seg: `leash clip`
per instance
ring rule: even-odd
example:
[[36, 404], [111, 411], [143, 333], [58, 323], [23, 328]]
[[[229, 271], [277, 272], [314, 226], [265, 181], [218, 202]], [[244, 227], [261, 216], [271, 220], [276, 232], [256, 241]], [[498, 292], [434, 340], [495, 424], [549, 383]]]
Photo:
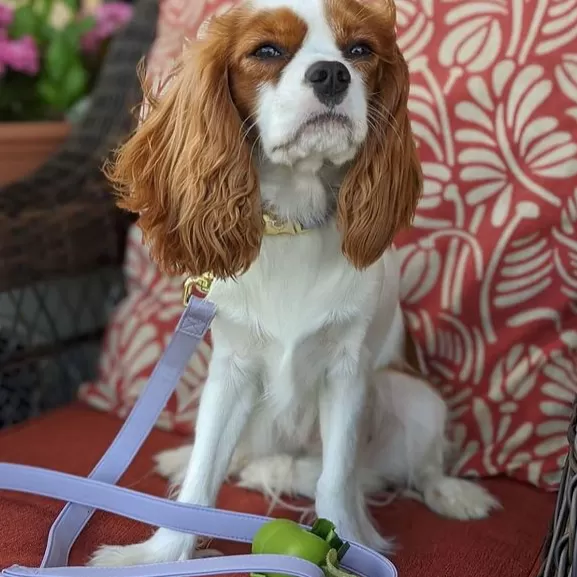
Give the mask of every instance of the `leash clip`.
[[186, 307], [192, 296], [195, 296], [199, 298], [204, 299], [208, 294], [215, 278], [213, 274], [208, 272], [199, 276], [189, 277], [184, 281], [183, 294], [183, 303]]

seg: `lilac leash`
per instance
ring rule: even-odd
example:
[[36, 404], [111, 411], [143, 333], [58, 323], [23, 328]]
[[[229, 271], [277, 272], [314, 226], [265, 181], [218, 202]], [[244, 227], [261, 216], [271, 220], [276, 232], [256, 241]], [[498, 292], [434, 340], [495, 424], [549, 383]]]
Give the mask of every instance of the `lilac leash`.
[[[29, 466], [0, 463], [0, 489], [19, 491], [68, 501], [51, 527], [41, 568], [10, 567], [1, 572], [4, 577], [28, 577], [32, 575], [58, 577], [190, 577], [194, 575], [212, 575], [235, 572], [281, 573], [302, 577], [324, 577], [324, 573], [318, 566], [298, 558], [274, 555], [241, 555], [118, 568], [66, 567], [71, 547], [95, 510], [99, 509], [157, 526], [162, 526], [183, 532], [250, 543], [255, 533], [269, 518], [179, 503], [116, 486], [118, 480], [126, 470], [147, 437], [184, 371], [189, 359], [207, 332], [216, 312], [215, 305], [206, 299], [191, 298], [165, 351], [155, 368], [146, 387], [111, 445], [87, 478]], [[365, 577], [396, 577], [397, 573], [390, 561], [371, 550], [352, 543], [342, 562], [342, 566]]]
[[[208, 330], [216, 311], [214, 304], [209, 301], [191, 298], [164, 353], [155, 368], [144, 390], [112, 443], [88, 477], [115, 485], [128, 467], [148, 436], [186, 367], [189, 360]], [[94, 512], [94, 508], [85, 507], [69, 502], [63, 509], [51, 527], [41, 568], [67, 565], [70, 549]]]

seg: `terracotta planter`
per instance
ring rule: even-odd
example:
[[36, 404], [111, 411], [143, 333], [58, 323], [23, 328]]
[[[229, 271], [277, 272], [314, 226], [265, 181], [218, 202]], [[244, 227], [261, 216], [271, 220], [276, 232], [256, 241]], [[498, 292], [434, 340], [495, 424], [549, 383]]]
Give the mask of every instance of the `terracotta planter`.
[[0, 123], [0, 186], [8, 184], [28, 175], [38, 168], [59, 149], [69, 135], [71, 127], [66, 121], [58, 122]]

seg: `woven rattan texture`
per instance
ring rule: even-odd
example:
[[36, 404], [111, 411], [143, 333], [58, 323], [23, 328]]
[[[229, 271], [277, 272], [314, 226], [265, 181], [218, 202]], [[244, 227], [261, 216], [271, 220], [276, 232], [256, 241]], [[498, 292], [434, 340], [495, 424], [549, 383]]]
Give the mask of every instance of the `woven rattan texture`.
[[538, 577], [577, 577], [577, 541], [576, 537], [577, 527], [577, 401], [574, 406], [571, 424], [568, 432], [569, 446], [569, 452], [565, 463], [554, 516], [545, 549], [545, 558]]
[[123, 295], [122, 275], [119, 268], [108, 268], [77, 276], [35, 283], [24, 288], [14, 289], [0, 293], [0, 428], [39, 414], [45, 410], [68, 402], [75, 398], [78, 384], [94, 375], [102, 330], [114, 307]]

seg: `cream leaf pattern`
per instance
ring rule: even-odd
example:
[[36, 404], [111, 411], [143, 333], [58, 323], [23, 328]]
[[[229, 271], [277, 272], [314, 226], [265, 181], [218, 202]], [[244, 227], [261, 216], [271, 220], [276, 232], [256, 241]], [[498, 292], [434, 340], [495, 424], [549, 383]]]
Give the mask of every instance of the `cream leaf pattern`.
[[527, 421], [517, 426], [513, 421], [511, 414], [511, 408], [504, 404], [499, 404], [495, 412], [486, 400], [481, 398], [475, 398], [473, 402], [473, 411], [483, 443], [482, 456], [481, 456], [484, 469], [490, 474], [494, 475], [503, 470], [510, 473], [532, 461], [530, 453], [522, 449], [534, 432], [534, 424]]
[[[480, 452], [481, 442], [472, 436], [469, 432], [465, 424], [461, 422], [456, 422], [452, 425], [450, 443], [449, 460], [451, 474], [456, 475], [460, 474], [472, 477], [479, 477], [482, 473], [478, 470], [469, 466], [470, 462], [473, 461]], [[470, 413], [470, 408], [467, 404], [466, 409]]]
[[431, 376], [437, 380], [439, 386], [458, 383], [469, 383], [474, 385], [479, 383], [483, 370], [483, 365], [485, 357], [485, 350], [481, 332], [478, 327], [470, 327], [466, 325], [459, 319], [447, 313], [441, 313], [438, 319], [433, 320], [428, 311], [422, 309], [415, 311], [411, 310], [406, 313], [409, 328], [415, 332], [423, 332], [424, 337], [415, 344], [419, 350], [419, 356], [429, 360], [427, 364]]
[[423, 298], [436, 284], [440, 270], [441, 258], [435, 247], [421, 242], [419, 245], [406, 245], [399, 250], [399, 255], [404, 273], [401, 289], [401, 297], [404, 302], [417, 302]]
[[508, 411], [516, 410], [517, 403], [523, 400], [530, 394], [537, 383], [537, 368], [544, 363], [545, 356], [539, 348], [534, 346], [525, 346], [521, 344], [515, 344], [504, 357], [498, 359], [491, 374], [488, 396], [492, 402], [508, 405]]
[[412, 78], [408, 107], [412, 114], [411, 121], [413, 132], [419, 146], [427, 146], [438, 162], [442, 162], [449, 166], [454, 165], [454, 147], [448, 110], [444, 99], [443, 90], [436, 76], [430, 72], [427, 56], [421, 56], [409, 62]]
[[561, 281], [561, 291], [564, 296], [570, 300], [570, 306], [573, 314], [577, 314], [577, 188], [575, 188], [572, 195], [569, 195], [561, 213], [561, 218], [559, 224], [553, 228], [552, 236], [556, 244], [553, 259], [557, 273]]
[[[424, 190], [412, 229], [401, 232], [396, 240], [402, 268], [401, 294], [403, 309], [423, 370], [447, 401], [450, 416], [451, 458], [453, 473], [476, 476], [507, 475], [547, 489], [556, 489], [567, 445], [566, 432], [577, 387], [577, 0], [396, 0], [398, 40], [411, 72], [409, 112], [424, 175]], [[135, 226], [128, 236], [125, 269], [128, 295], [116, 310], [106, 333], [97, 380], [82, 387], [81, 397], [95, 407], [123, 416], [129, 411], [172, 332], [180, 312], [181, 279], [164, 277], [151, 261]], [[194, 38], [201, 23], [235, 5], [240, 0], [161, 0], [158, 36], [148, 60], [148, 72], [155, 87], [165, 78], [186, 37]], [[208, 336], [192, 359], [157, 426], [188, 435], [192, 430], [211, 352], [211, 342]]]
[[568, 99], [569, 98], [573, 103], [577, 104], [577, 53], [573, 53], [564, 55], [560, 63], [555, 68], [555, 77], [558, 86]]
[[499, 17], [507, 14], [507, 2], [503, 0], [485, 0], [487, 1], [453, 3], [453, 7], [445, 14], [445, 23], [451, 27], [441, 44], [439, 51], [439, 63], [448, 68], [466, 69], [469, 73], [481, 72], [490, 67], [496, 59], [501, 49], [503, 34]]
[[[540, 440], [534, 450], [541, 458], [556, 459], [561, 465], [566, 455], [567, 439], [567, 431], [571, 420], [572, 408], [577, 392], [577, 361], [574, 355], [567, 355], [563, 350], [557, 350], [552, 353], [548, 363], [542, 368], [542, 373], [545, 380], [542, 387], [543, 399], [540, 404], [540, 409], [544, 417], [543, 421], [538, 425], [536, 432]], [[547, 484], [554, 487], [560, 482], [560, 466], [559, 469], [548, 473], [544, 479]]]
[[[411, 125], [418, 147], [435, 159], [431, 162], [423, 161], [422, 166], [424, 181], [423, 197], [420, 202], [420, 209], [416, 217], [419, 226], [435, 229], [441, 229], [453, 224], [453, 220], [428, 219], [427, 210], [435, 210], [444, 200], [449, 199], [460, 205], [460, 199], [453, 183], [452, 168], [455, 160], [454, 145], [448, 111], [444, 103], [443, 90], [435, 76], [431, 74], [427, 64], [427, 58], [423, 56], [411, 61], [412, 81], [408, 105], [412, 115]], [[460, 216], [456, 207], [456, 217]]]
[[399, 40], [398, 39], [399, 46], [407, 60], [412, 60], [418, 55], [422, 53], [429, 43], [434, 31], [434, 24], [432, 19], [434, 6], [433, 0], [397, 0], [396, 4], [397, 12], [397, 24]]
[[570, 45], [577, 39], [577, 0], [542, 0], [538, 4], [538, 12], [535, 13], [534, 19], [533, 28], [538, 28], [538, 41], [535, 47], [535, 53], [538, 55], [544, 55], [563, 48]]
[[[549, 189], [540, 184], [534, 177], [565, 178], [577, 174], [577, 145], [570, 131], [558, 130], [559, 120], [551, 116], [532, 116], [552, 93], [553, 81], [544, 77], [544, 67], [532, 64], [518, 70], [512, 61], [506, 60], [495, 65], [490, 86], [482, 76], [472, 76], [466, 84], [471, 100], [459, 102], [455, 109], [456, 115], [464, 122], [472, 124], [470, 130], [481, 132], [487, 144], [473, 143], [469, 132], [457, 131], [456, 140], [467, 144], [457, 158], [461, 167], [461, 179], [474, 185], [466, 195], [467, 202], [474, 205], [496, 197], [492, 212], [492, 222], [497, 227], [502, 225], [509, 216], [513, 186], [518, 183], [536, 196], [555, 206], [559, 206], [559, 198]], [[517, 150], [514, 155], [508, 135], [512, 134]], [[506, 88], [509, 92], [505, 102], [500, 101]]]
[[518, 327], [526, 323], [535, 322], [545, 319], [552, 321], [555, 327], [559, 328], [559, 315], [553, 307], [541, 307], [536, 304], [542, 295], [553, 284], [553, 253], [550, 238], [540, 232], [534, 232], [525, 236], [519, 236], [516, 232], [527, 225], [527, 219], [536, 220], [539, 216], [537, 206], [532, 203], [524, 202], [515, 207], [515, 213], [506, 225], [490, 257], [485, 278], [483, 278], [480, 306], [484, 321], [485, 334], [490, 341], [495, 341], [497, 337], [490, 311], [499, 311], [505, 314], [500, 323]]

